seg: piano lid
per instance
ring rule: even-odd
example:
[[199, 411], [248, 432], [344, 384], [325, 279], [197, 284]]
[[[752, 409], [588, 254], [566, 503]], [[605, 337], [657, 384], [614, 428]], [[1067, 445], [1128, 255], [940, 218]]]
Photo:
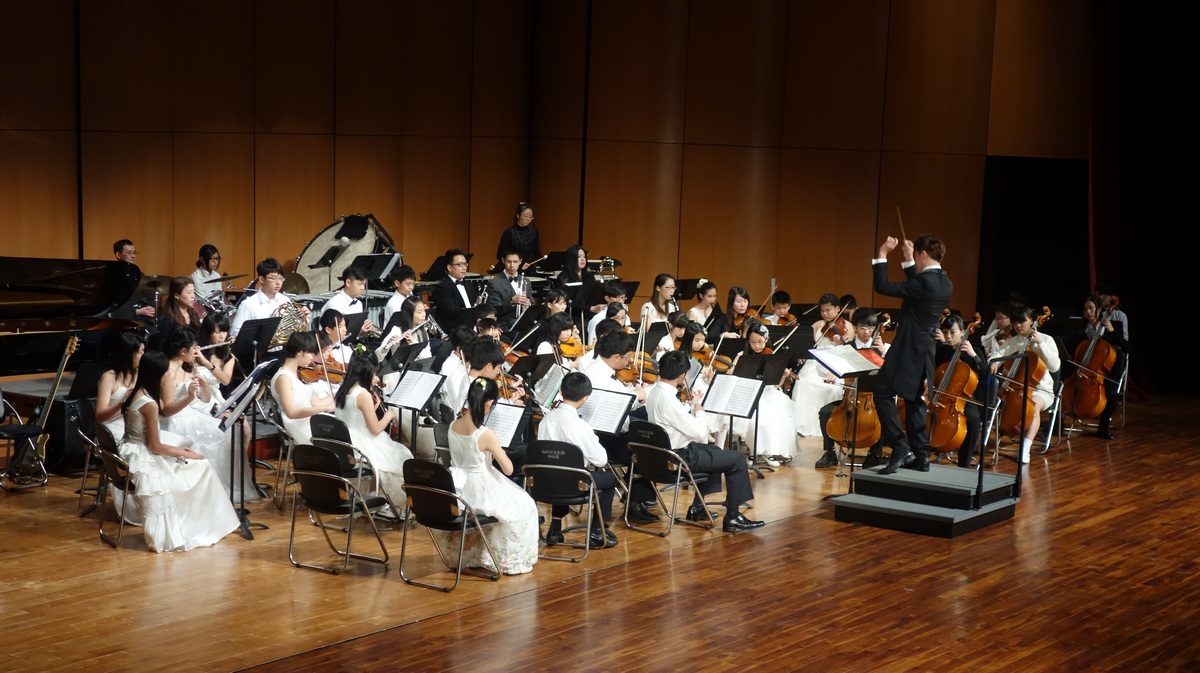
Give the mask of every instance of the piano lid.
[[124, 303], [135, 291], [142, 274], [136, 265], [114, 260], [107, 261], [34, 258], [0, 257], [0, 318], [55, 318], [93, 316], [105, 314]]

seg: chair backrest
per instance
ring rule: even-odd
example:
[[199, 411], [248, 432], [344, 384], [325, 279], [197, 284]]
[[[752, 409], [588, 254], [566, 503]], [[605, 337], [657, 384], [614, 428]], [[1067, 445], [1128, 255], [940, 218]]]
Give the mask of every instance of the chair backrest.
[[131, 492], [135, 490], [135, 485], [129, 472], [128, 464], [116, 454], [102, 446], [96, 450], [104, 465], [104, 478], [113, 486], [122, 491]]
[[310, 417], [310, 427], [311, 433], [314, 438], [318, 437], [332, 439], [344, 442], [348, 444], [352, 443], [351, 437], [348, 429], [345, 423], [339, 419], [333, 416], [325, 414], [317, 414]]
[[449, 432], [449, 423], [438, 423], [433, 426], [434, 442], [435, 447], [449, 448], [448, 438]]
[[534, 500], [562, 504], [567, 500], [585, 500], [594, 482], [587, 471], [582, 451], [578, 446], [567, 442], [547, 440], [535, 440], [527, 446], [525, 457], [524, 472], [529, 479], [527, 483], [529, 493]]
[[84, 432], [89, 437], [94, 435], [96, 426], [95, 417], [95, 405], [94, 400], [87, 398], [75, 399], [75, 405], [78, 417], [78, 428]]
[[329, 510], [348, 506], [351, 495], [342, 478], [343, 473], [342, 461], [334, 451], [324, 447], [303, 444], [293, 447], [293, 474], [299, 484], [301, 497], [309, 507], [320, 510]]
[[108, 427], [102, 424], [95, 426], [95, 439], [98, 446], [115, 454], [118, 453], [117, 443]]
[[452, 475], [447, 467], [437, 463], [413, 458], [404, 462], [403, 467], [406, 494], [410, 510], [420, 523], [427, 526], [434, 524], [451, 524], [459, 521], [462, 514]]
[[314, 436], [311, 441], [311, 445], [328, 451], [338, 459], [342, 476], [357, 472], [360, 462], [359, 458], [351, 444], [334, 439]]
[[657, 483], [675, 483], [681, 460], [674, 454], [667, 431], [660, 426], [646, 421], [634, 420], [630, 423], [628, 446], [635, 457], [638, 470], [644, 478]]
[[438, 415], [441, 421], [447, 425], [455, 420], [455, 412], [449, 405], [443, 404], [438, 404]]

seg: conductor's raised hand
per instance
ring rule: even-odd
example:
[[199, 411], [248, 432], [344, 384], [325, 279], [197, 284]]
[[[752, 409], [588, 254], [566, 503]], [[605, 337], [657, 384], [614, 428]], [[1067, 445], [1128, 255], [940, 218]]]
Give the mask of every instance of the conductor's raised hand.
[[894, 237], [889, 236], [881, 245], [879, 249], [877, 258], [880, 259], [886, 258], [891, 251], [897, 247], [899, 241]]
[[906, 239], [901, 246], [902, 253], [906, 262], [914, 262], [914, 245], [912, 241]]

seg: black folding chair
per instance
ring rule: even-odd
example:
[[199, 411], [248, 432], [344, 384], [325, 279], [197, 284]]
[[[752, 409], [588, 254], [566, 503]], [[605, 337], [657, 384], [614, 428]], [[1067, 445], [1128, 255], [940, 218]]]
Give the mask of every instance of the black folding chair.
[[[535, 501], [560, 506], [583, 507], [585, 523], [563, 529], [563, 534], [580, 529], [587, 531], [583, 542], [562, 542], [567, 546], [584, 549], [583, 554], [577, 557], [552, 555], [539, 553], [539, 558], [563, 561], [579, 562], [586, 558], [591, 548], [591, 525], [594, 517], [602, 519], [600, 512], [599, 494], [592, 473], [586, 469], [586, 464], [581, 448], [565, 441], [536, 440], [528, 444], [524, 471], [526, 490]], [[601, 519], [599, 526], [604, 536], [605, 526]]]
[[685, 517], [679, 518], [675, 516], [681, 487], [688, 486], [696, 493], [700, 493], [699, 484], [707, 482], [708, 474], [694, 474], [686, 463], [671, 447], [669, 436], [663, 428], [647, 421], [633, 420], [630, 424], [628, 444], [631, 452], [631, 467], [628, 473], [627, 487], [632, 489], [635, 470], [645, 479], [653, 484], [666, 484], [672, 486], [672, 505], [668, 508], [661, 492], [655, 487], [655, 495], [660, 505], [668, 515], [668, 524], [665, 531], [634, 525], [629, 519], [629, 506], [625, 511], [625, 524], [632, 529], [665, 537], [670, 534], [676, 522], [711, 529], [715, 526], [716, 520], [707, 503], [700, 499], [709, 523], [691, 521]]

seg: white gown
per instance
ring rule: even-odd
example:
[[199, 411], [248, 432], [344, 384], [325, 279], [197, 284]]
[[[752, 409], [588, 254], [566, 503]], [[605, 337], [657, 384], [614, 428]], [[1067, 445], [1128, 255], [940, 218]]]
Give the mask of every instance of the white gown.
[[[120, 447], [121, 456], [128, 464], [136, 485], [136, 498], [144, 517], [143, 529], [145, 540], [151, 551], [186, 551], [196, 547], [213, 545], [226, 535], [239, 527], [239, 520], [228, 498], [228, 491], [223, 487], [208, 460], [184, 460], [153, 454], [146, 445], [145, 419], [137, 409], [155, 401], [145, 394], [133, 402], [128, 410], [126, 422], [127, 433]], [[165, 444], [186, 445], [187, 439], [165, 434], [161, 439]]]
[[[191, 397], [188, 406], [172, 416], [163, 418], [160, 423], [163, 429], [188, 438], [192, 441], [193, 449], [205, 456], [228, 493], [230, 481], [230, 430], [220, 430], [221, 420], [210, 415], [214, 404], [220, 404], [217, 397], [205, 402], [191, 395], [189, 388], [190, 379], [185, 379], [175, 388], [174, 401], [186, 396]], [[243, 492], [246, 502], [254, 502], [258, 499], [244, 451], [240, 451]], [[206, 372], [211, 376], [207, 369], [199, 368], [200, 372]]]
[[801, 368], [792, 389], [793, 417], [796, 433], [806, 436], [822, 436], [818, 414], [819, 410], [828, 403], [839, 400], [843, 397], [843, 389], [837, 386], [825, 383], [823, 379], [827, 370], [814, 359], [808, 359]]
[[[102, 424], [110, 433], [119, 450], [124, 441], [125, 427], [124, 413], [120, 413], [112, 419]], [[136, 498], [132, 498], [124, 507], [124, 518], [127, 523], [135, 525], [142, 525], [142, 519], [140, 507]], [[120, 512], [123, 506], [124, 492], [114, 490], [108, 494], [112, 499], [116, 511]], [[112, 393], [111, 399], [120, 400], [122, 404], [130, 387], [118, 384]]]
[[[290, 380], [290, 393], [292, 405], [301, 408], [307, 408], [311, 406], [313, 391], [311, 386], [303, 382], [293, 373], [281, 368], [274, 375], [271, 380], [271, 393], [278, 401], [279, 395], [276, 383], [283, 376]], [[296, 445], [305, 445], [311, 443], [311, 427], [309, 418], [292, 419], [283, 412], [283, 405], [279, 404], [279, 409], [284, 429]]]
[[[529, 573], [537, 560], [538, 548], [538, 514], [535, 502], [517, 485], [493, 466], [491, 454], [478, 449], [478, 437], [487, 428], [478, 428], [471, 436], [462, 436], [451, 429], [447, 436], [452, 464], [450, 469], [458, 493], [478, 514], [496, 517], [499, 521], [484, 529], [495, 558], [488, 558], [482, 541], [470, 534], [463, 551], [470, 566], [497, 569], [507, 575]], [[458, 550], [458, 534], [439, 534], [435, 535], [447, 558], [454, 561]]]
[[[758, 418], [756, 451], [759, 456], [772, 456], [793, 457], [796, 453], [796, 437], [797, 431], [793, 416], [793, 402], [776, 386], [766, 386], [760, 397], [756, 414]], [[756, 434], [755, 419], [733, 418], [734, 431], [750, 446], [754, 446]]]
[[411, 451], [403, 445], [390, 439], [385, 433], [372, 434], [367, 426], [366, 421], [355, 402], [360, 394], [371, 394], [357, 386], [348, 393], [344, 407], [335, 407], [335, 416], [345, 423], [350, 433], [353, 445], [369, 460], [377, 476], [379, 486], [397, 507], [402, 507], [406, 497], [403, 491], [403, 462], [413, 458]]
[[[124, 436], [124, 425], [125, 423], [123, 414], [118, 413], [114, 418], [102, 424], [107, 428], [115, 441], [119, 444]], [[117, 404], [123, 404], [126, 395], [129, 391], [129, 387], [118, 383], [112, 392], [110, 399], [117, 401]]]

